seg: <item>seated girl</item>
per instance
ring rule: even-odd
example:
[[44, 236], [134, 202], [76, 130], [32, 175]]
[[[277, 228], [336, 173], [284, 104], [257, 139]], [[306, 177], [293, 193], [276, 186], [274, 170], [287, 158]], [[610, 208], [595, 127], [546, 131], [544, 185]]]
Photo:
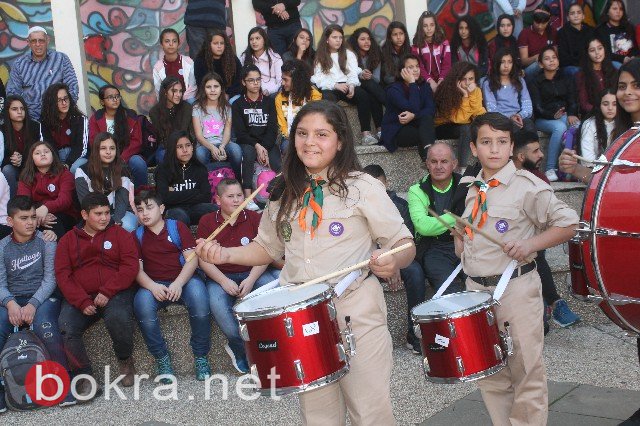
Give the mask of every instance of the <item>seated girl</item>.
[[270, 96], [273, 98], [280, 88], [281, 84], [281, 68], [283, 63], [281, 57], [273, 49], [270, 41], [265, 30], [261, 27], [255, 27], [249, 30], [247, 47], [240, 57], [241, 63], [245, 66], [252, 64], [257, 66], [260, 71], [262, 82], [261, 81], [262, 92], [264, 96]]
[[485, 37], [476, 19], [472, 16], [464, 16], [459, 18], [455, 26], [455, 30], [451, 41], [452, 63], [464, 61], [468, 62], [476, 66], [480, 77], [486, 76], [488, 71], [488, 49]]
[[[612, 141], [612, 133], [616, 125], [617, 102], [615, 89], [607, 88], [600, 93], [599, 98], [600, 99], [599, 106], [581, 125], [580, 138], [580, 146], [581, 156], [590, 161], [596, 160], [606, 149]], [[591, 166], [591, 163], [585, 163], [586, 166]]]
[[293, 41], [286, 52], [282, 56], [283, 63], [292, 60], [300, 60], [304, 62], [309, 69], [309, 73], [313, 72], [315, 56], [315, 50], [313, 47], [313, 36], [311, 32], [305, 28], [301, 28], [295, 35]]
[[514, 35], [514, 26], [515, 21], [512, 15], [504, 14], [499, 16], [496, 22], [496, 35], [488, 45], [489, 71], [492, 67], [492, 61], [497, 51], [503, 48], [507, 49], [511, 52], [514, 59], [514, 62], [520, 70], [520, 57], [516, 39]]
[[385, 87], [395, 83], [398, 76], [396, 74], [400, 66], [401, 59], [411, 52], [411, 45], [410, 47], [408, 32], [405, 25], [402, 22], [392, 21], [387, 28], [386, 37], [385, 41], [381, 47], [381, 56], [382, 60], [381, 69], [381, 79], [382, 83]]
[[240, 82], [240, 73], [242, 65], [237, 57], [234, 49], [224, 29], [211, 29], [208, 33], [206, 40], [194, 61], [194, 74], [198, 87], [201, 85], [203, 77], [208, 73], [215, 72], [221, 76], [225, 84], [227, 98], [232, 101], [241, 93], [242, 89]]
[[433, 144], [435, 140], [433, 118], [435, 111], [435, 107], [430, 85], [424, 79], [420, 73], [419, 58], [413, 54], [409, 54], [404, 57], [399, 65], [399, 77], [397, 82], [387, 88], [387, 104], [382, 126], [382, 144], [391, 152], [395, 151], [398, 147], [417, 146], [420, 157], [424, 161], [426, 157], [427, 146]]
[[165, 28], [160, 34], [159, 40], [162, 51], [159, 56], [158, 60], [153, 67], [153, 78], [156, 95], [159, 96], [162, 81], [167, 77], [171, 76], [179, 78], [185, 88], [183, 99], [192, 104], [195, 100], [197, 86], [194, 73], [194, 64], [192, 59], [188, 56], [179, 54], [180, 41], [178, 32], [172, 28]]
[[596, 29], [595, 34], [603, 43], [610, 54], [616, 68], [620, 68], [621, 65], [630, 61], [635, 56], [639, 54], [638, 43], [635, 37], [634, 24], [630, 22], [626, 12], [625, 3], [621, 0], [608, 0], [602, 10], [600, 20], [600, 24]]
[[78, 222], [79, 212], [74, 203], [75, 188], [74, 177], [59, 159], [56, 151], [49, 142], [37, 142], [31, 146], [25, 161], [25, 166], [20, 176], [20, 180], [18, 184], [17, 195], [24, 195], [29, 197], [40, 206], [36, 209], [37, 227], [51, 229], [56, 235], [58, 240]]
[[137, 217], [133, 214], [132, 205], [134, 186], [128, 176], [128, 170], [121, 156], [113, 135], [108, 132], [101, 132], [96, 135], [91, 148], [88, 162], [76, 170], [75, 177], [75, 187], [80, 205], [86, 195], [91, 192], [101, 192], [108, 197], [110, 205], [112, 222], [123, 227], [126, 231], [133, 231], [137, 225]]
[[543, 4], [536, 7], [533, 13], [533, 23], [531, 27], [523, 29], [518, 38], [518, 44], [521, 64], [525, 72], [527, 80], [536, 75], [540, 69], [539, 64], [539, 56], [544, 48], [555, 44], [556, 36], [556, 32], [550, 24], [551, 14], [549, 7]]
[[582, 64], [585, 53], [584, 47], [587, 43], [589, 38], [593, 36], [594, 28], [588, 25], [584, 21], [585, 15], [583, 9], [583, 5], [575, 2], [569, 6], [568, 15], [568, 20], [558, 32], [557, 37], [558, 54], [562, 70], [570, 76], [574, 76], [579, 71]]
[[597, 100], [604, 89], [616, 87], [618, 74], [610, 59], [610, 55], [605, 46], [595, 35], [588, 39], [583, 57], [582, 69], [576, 75], [576, 85], [580, 110], [584, 114], [589, 114], [593, 112], [594, 106], [598, 104]]
[[43, 96], [43, 106], [41, 116], [41, 120], [43, 139], [51, 144], [56, 150], [60, 159], [69, 169], [73, 175], [78, 167], [87, 162], [89, 143], [89, 135], [88, 118], [80, 112], [75, 102], [69, 93], [69, 89], [66, 84], [56, 83], [48, 87]]

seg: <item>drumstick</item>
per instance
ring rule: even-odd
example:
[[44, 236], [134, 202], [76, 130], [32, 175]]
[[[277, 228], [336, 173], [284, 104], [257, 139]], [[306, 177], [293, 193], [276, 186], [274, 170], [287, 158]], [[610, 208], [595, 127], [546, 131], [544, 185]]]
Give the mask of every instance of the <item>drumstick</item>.
[[589, 160], [577, 154], [573, 153], [572, 157], [578, 160], [586, 163], [602, 165], [609, 165], [612, 163], [608, 161], [594, 160]]
[[[225, 221], [208, 236], [205, 242], [209, 242], [215, 238], [229, 223], [239, 215], [242, 211], [257, 195], [263, 188], [265, 184], [263, 183], [241, 203]], [[188, 255], [185, 259], [186, 263], [190, 262], [196, 255], [195, 249], [193, 252]]]
[[454, 214], [447, 210], [444, 210], [444, 212], [451, 215], [459, 223], [465, 226], [469, 226], [473, 231], [473, 232], [477, 233], [492, 242], [499, 246], [503, 246], [505, 243], [500, 241], [485, 231], [480, 229], [462, 218]]
[[444, 226], [448, 229], [455, 232], [460, 232], [453, 225], [449, 225], [446, 221], [443, 220], [441, 216], [437, 214], [434, 210], [429, 207], [428, 208], [428, 212], [435, 218]]
[[[356, 264], [322, 276], [311, 280], [299, 285], [295, 286], [292, 290], [296, 291], [301, 289], [318, 283], [323, 282], [335, 277], [349, 273], [356, 270], [361, 269], [369, 265], [370, 260], [366, 260]], [[407, 249], [415, 245], [412, 243], [407, 243], [402, 245], [385, 252], [379, 255], [378, 258], [382, 258], [399, 252]]]

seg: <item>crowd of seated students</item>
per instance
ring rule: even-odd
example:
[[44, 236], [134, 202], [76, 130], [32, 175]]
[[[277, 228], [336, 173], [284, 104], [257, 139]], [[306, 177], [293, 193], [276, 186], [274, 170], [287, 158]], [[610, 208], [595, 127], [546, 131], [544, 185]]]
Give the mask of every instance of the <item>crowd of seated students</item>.
[[[399, 147], [416, 146], [423, 162], [436, 139], [458, 139], [457, 171], [462, 171], [469, 161], [469, 125], [474, 117], [490, 110], [509, 117], [516, 127], [550, 134], [545, 170], [548, 180], [557, 181], [558, 158], [568, 130], [575, 128], [575, 144], [587, 160], [595, 160], [624, 127], [617, 120], [615, 94], [616, 68], [638, 54], [636, 34], [621, 0], [608, 0], [596, 29], [585, 24], [583, 6], [571, 3], [565, 24], [556, 32], [549, 7], [540, 4], [532, 14], [533, 24], [519, 32], [520, 14], [502, 14], [495, 19], [496, 37], [488, 44], [474, 16], [460, 17], [450, 41], [434, 13], [422, 13], [412, 38], [403, 22], [391, 22], [381, 46], [368, 28], [358, 28], [347, 36], [339, 24], [325, 27], [315, 49], [311, 31], [300, 28], [282, 56], [273, 50], [267, 31], [257, 26], [249, 32], [246, 50], [238, 57], [225, 31], [211, 30], [194, 60], [180, 53], [180, 36], [174, 29], [163, 30], [158, 41], [163, 54], [151, 67], [158, 101], [148, 113], [158, 148], [151, 156], [143, 156], [145, 129], [143, 117], [126, 106], [118, 87], [108, 84], [98, 89], [100, 110], [85, 114], [79, 109], [69, 84], [55, 82], [43, 92], [39, 116], [31, 114], [24, 98], [0, 87], [0, 164], [0, 238], [58, 238], [55, 272], [64, 301], [59, 308], [65, 348], [76, 355], [67, 367], [74, 373], [91, 371], [91, 365], [82, 345], [82, 332], [99, 316], [105, 318], [124, 375], [132, 373], [130, 325], [118, 317], [124, 312], [136, 315], [150, 352], [157, 358], [159, 374], [172, 371], [170, 354], [154, 323], [158, 307], [177, 302], [185, 304], [192, 317], [213, 315], [226, 329], [233, 364], [242, 372], [248, 368], [228, 314], [217, 312], [269, 278], [267, 266], [251, 269], [203, 267], [206, 283], [199, 276], [193, 263], [182, 263], [195, 246], [188, 227], [205, 221], [210, 230], [225, 219], [254, 188], [253, 176], [257, 166], [279, 171], [290, 147], [289, 128], [301, 106], [323, 98], [356, 106], [363, 145], [381, 144], [392, 153]], [[199, 380], [211, 372], [206, 360], [210, 342], [191, 339]], [[253, 239], [259, 206], [252, 202], [233, 225]], [[212, 186], [208, 172], [227, 162], [237, 178]], [[15, 217], [24, 213], [34, 223], [31, 235], [20, 234]], [[170, 276], [159, 272], [153, 263], [159, 250], [172, 267]], [[139, 193], [148, 190], [149, 167], [155, 166], [155, 191]], [[1, 309], [21, 309], [28, 303], [20, 299], [16, 308], [4, 298]], [[210, 306], [200, 305], [202, 292], [211, 296]], [[202, 333], [209, 329], [193, 320], [192, 328]], [[152, 244], [168, 235], [171, 244]], [[99, 275], [101, 268], [116, 275]], [[105, 308], [118, 299], [113, 310]], [[134, 281], [141, 285], [136, 295]]]

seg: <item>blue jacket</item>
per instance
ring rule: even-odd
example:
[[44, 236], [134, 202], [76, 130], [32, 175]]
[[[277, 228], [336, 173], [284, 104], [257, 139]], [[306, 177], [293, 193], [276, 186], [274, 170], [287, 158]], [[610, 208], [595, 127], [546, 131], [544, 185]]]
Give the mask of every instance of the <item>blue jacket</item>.
[[397, 148], [393, 141], [396, 135], [402, 126], [399, 121], [398, 115], [405, 111], [409, 111], [415, 114], [414, 121], [427, 115], [434, 116], [435, 112], [435, 106], [433, 98], [433, 94], [429, 84], [425, 82], [419, 83], [412, 83], [407, 87], [404, 82], [396, 82], [389, 86], [386, 91], [386, 110], [382, 122], [382, 142], [389, 152], [394, 152]]

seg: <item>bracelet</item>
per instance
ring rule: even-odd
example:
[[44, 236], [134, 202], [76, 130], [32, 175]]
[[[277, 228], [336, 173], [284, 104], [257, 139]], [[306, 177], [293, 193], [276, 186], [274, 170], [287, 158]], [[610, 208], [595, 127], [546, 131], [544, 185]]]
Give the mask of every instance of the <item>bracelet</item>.
[[587, 178], [589, 178], [589, 174], [587, 174], [580, 179], [582, 183], [587, 184], [588, 184], [589, 179]]

